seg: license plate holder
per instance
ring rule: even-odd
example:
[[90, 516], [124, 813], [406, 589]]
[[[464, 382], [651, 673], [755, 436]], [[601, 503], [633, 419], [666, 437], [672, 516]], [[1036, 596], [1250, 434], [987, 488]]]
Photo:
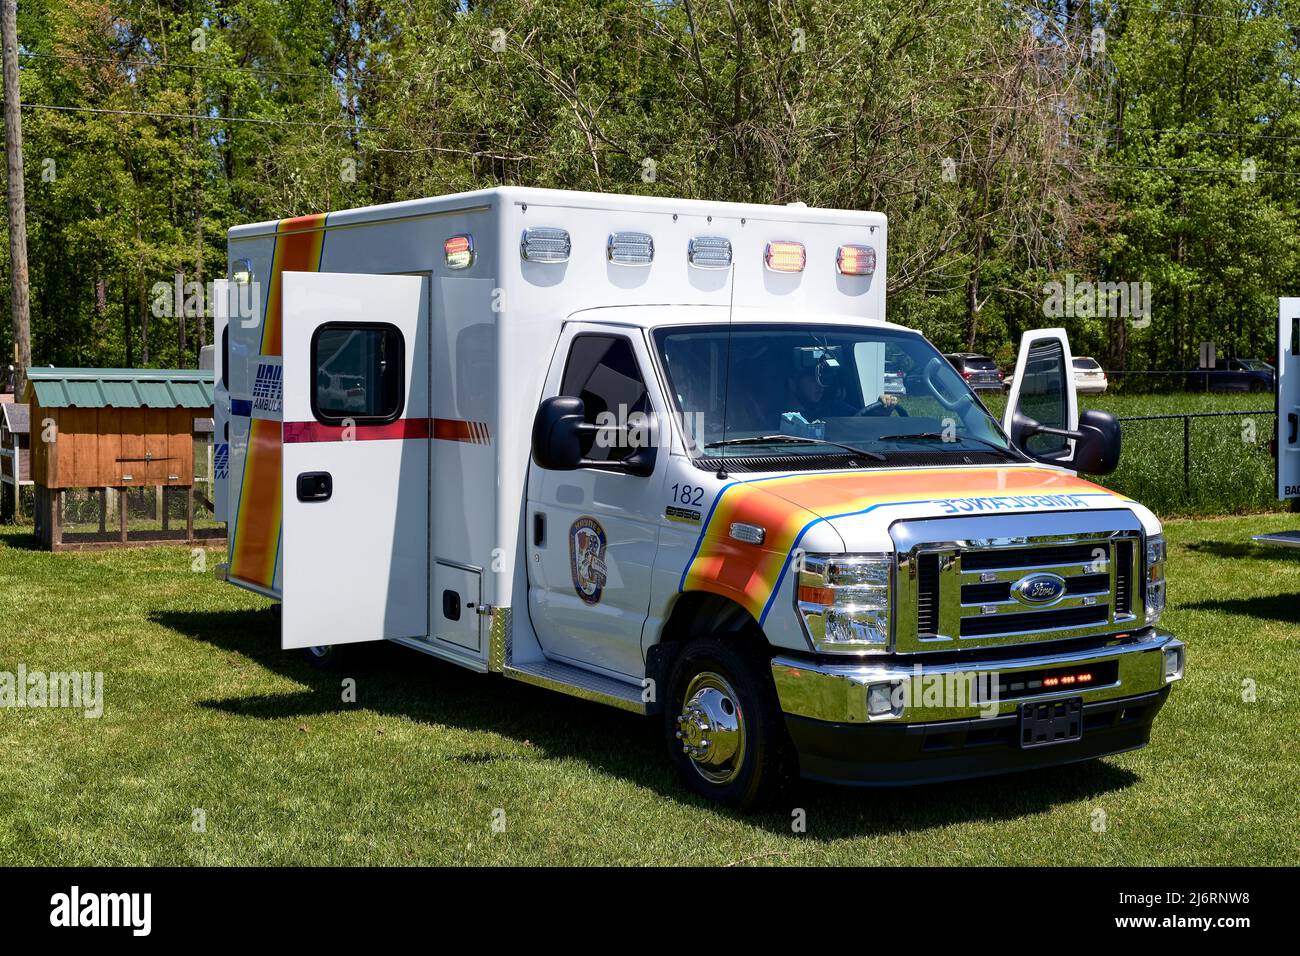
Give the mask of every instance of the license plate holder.
[[1081, 740], [1082, 733], [1082, 697], [1070, 697], [1044, 701], [1029, 701], [1021, 703], [1019, 710], [1019, 741], [1022, 749], [1027, 749]]

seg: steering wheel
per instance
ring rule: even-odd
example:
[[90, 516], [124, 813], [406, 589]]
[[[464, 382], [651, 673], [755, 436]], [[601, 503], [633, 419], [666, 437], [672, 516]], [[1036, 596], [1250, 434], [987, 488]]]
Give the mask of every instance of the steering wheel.
[[[898, 400], [891, 404], [878, 400], [863, 408], [857, 413], [857, 417], [887, 417], [891, 415], [896, 415], [902, 417], [910, 417], [907, 411]], [[877, 410], [886, 409], [883, 415]]]
[[938, 401], [947, 408], [955, 411], [966, 406], [970, 400], [970, 393], [960, 394], [954, 398], [949, 398], [935, 380], [935, 374], [946, 364], [946, 360], [939, 357], [933, 357], [926, 365], [922, 373], [925, 382]]

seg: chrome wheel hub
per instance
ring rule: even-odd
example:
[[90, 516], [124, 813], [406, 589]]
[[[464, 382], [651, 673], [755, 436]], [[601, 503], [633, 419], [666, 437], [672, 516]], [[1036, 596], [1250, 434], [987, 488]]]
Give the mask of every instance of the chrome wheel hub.
[[736, 777], [742, 765], [745, 751], [745, 725], [735, 692], [725, 678], [716, 673], [707, 671], [696, 675], [687, 687], [681, 713], [678, 717], [676, 736], [697, 772], [711, 783], [724, 784]]

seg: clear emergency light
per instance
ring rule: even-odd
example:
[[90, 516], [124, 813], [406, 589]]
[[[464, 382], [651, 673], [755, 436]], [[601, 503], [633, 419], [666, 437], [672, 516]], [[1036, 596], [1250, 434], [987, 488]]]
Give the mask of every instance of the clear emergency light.
[[467, 268], [473, 263], [475, 256], [472, 236], [467, 234], [451, 236], [444, 243], [444, 250], [445, 262], [448, 268], [457, 270]]
[[765, 264], [770, 271], [789, 273], [799, 273], [803, 271], [806, 261], [806, 252], [803, 243], [789, 241], [772, 241], [767, 244], [765, 254]]
[[690, 265], [703, 269], [728, 269], [732, 261], [732, 247], [729, 238], [718, 236], [695, 236], [688, 242], [688, 261]]
[[870, 246], [846, 244], [839, 247], [837, 255], [837, 268], [840, 274], [854, 276], [872, 275], [875, 271], [877, 258], [875, 248]]
[[652, 263], [654, 255], [654, 245], [652, 237], [644, 232], [611, 232], [607, 246], [607, 257], [611, 263], [629, 266], [646, 266]]
[[521, 242], [521, 255], [524, 260], [532, 262], [559, 263], [567, 262], [571, 251], [571, 243], [568, 231], [560, 228], [539, 226], [525, 229]]

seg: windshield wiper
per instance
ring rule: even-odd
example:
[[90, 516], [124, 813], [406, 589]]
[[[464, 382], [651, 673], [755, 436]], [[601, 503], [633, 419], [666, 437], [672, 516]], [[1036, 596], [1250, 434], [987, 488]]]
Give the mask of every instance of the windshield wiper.
[[[947, 443], [953, 443], [942, 432], [930, 432], [881, 436], [878, 441], [939, 440]], [[962, 435], [957, 437], [957, 441], [969, 441], [976, 442], [1003, 454], [1012, 454], [1010, 450], [985, 439], [973, 436]]]
[[886, 461], [886, 455], [862, 449], [843, 443], [821, 439], [777, 434], [730, 439], [708, 443], [703, 447], [706, 449], [730, 446], [789, 443], [808, 444], [821, 444], [840, 448], [874, 461]]

